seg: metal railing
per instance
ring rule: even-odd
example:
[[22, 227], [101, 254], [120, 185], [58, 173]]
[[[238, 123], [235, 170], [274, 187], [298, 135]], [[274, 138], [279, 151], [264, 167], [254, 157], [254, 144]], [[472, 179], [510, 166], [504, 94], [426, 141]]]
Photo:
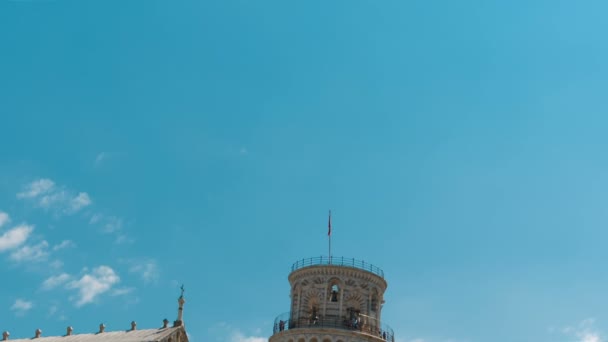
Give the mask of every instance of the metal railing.
[[307, 317], [301, 318], [292, 317], [290, 312], [278, 316], [274, 322], [273, 335], [285, 331], [293, 329], [329, 328], [360, 332], [364, 334], [375, 336], [386, 341], [393, 342], [395, 341], [394, 333], [392, 328], [385, 324], [381, 324], [377, 319], [361, 314], [354, 318], [340, 317]]
[[362, 260], [357, 260], [353, 258], [335, 257], [330, 257], [323, 256], [317, 257], [305, 258], [297, 261], [292, 265], [291, 270], [292, 272], [305, 267], [321, 265], [329, 265], [351, 267], [371, 272], [383, 278], [384, 278], [384, 274], [383, 270], [378, 267], [366, 262]]

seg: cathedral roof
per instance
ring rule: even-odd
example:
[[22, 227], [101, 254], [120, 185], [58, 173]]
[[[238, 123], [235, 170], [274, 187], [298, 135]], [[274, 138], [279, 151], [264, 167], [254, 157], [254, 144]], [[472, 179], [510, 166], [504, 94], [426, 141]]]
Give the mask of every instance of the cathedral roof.
[[[171, 327], [155, 329], [118, 331], [112, 331], [100, 333], [76, 334], [65, 336], [54, 336], [34, 338], [18, 339], [10, 339], [8, 342], [68, 342], [166, 342], [170, 336], [173, 342], [189, 342], [183, 326]], [[181, 341], [173, 337], [178, 335], [182, 336]]]

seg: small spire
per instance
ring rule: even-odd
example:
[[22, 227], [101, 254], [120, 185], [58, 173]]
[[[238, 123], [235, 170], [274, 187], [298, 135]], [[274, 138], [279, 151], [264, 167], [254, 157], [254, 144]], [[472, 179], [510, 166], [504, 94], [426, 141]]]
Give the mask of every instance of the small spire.
[[35, 338], [40, 338], [42, 333], [42, 330], [38, 328], [35, 332]]
[[101, 323], [99, 326], [99, 333], [104, 333], [106, 327], [104, 323]]
[[131, 324], [131, 331], [135, 331], [137, 328], [137, 323], [134, 321], [132, 321]]
[[162, 327], [163, 329], [168, 327], [169, 321], [169, 320], [165, 318], [163, 321], [163, 327]]
[[66, 335], [68, 336], [71, 336], [73, 332], [73, 327], [69, 326], [67, 327], [67, 331]]
[[181, 294], [179, 298], [178, 299], [178, 303], [179, 307], [178, 308], [178, 315], [177, 319], [174, 323], [174, 327], [182, 326], [183, 324], [183, 305], [185, 304], [184, 293], [185, 291], [183, 283], [180, 289], [181, 289]]
[[3, 334], [3, 341], [5, 341], [9, 340], [10, 334], [8, 331], [4, 331]]

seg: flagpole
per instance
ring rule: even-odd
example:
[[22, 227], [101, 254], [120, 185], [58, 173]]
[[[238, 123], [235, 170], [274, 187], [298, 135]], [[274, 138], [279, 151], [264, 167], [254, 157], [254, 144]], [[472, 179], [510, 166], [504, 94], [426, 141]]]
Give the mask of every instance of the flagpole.
[[329, 210], [328, 228], [328, 236], [329, 248], [328, 252], [329, 256], [329, 264], [331, 264], [331, 210]]

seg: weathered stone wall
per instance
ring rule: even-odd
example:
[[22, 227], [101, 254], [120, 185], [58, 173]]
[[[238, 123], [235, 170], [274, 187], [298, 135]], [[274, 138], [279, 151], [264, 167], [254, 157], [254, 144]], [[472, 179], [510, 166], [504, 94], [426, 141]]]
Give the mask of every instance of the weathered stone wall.
[[269, 340], [269, 342], [386, 342], [381, 336], [376, 336], [343, 330], [335, 329], [316, 329], [312, 330], [306, 329], [302, 329], [298, 330], [291, 330], [278, 333], [273, 335]]
[[[387, 287], [386, 280], [370, 272], [351, 267], [324, 265], [308, 267], [292, 272], [289, 277], [291, 288], [291, 306], [292, 318], [302, 320], [307, 319], [314, 319], [313, 312], [321, 319], [325, 320], [332, 319], [340, 321], [350, 319], [352, 310], [380, 321], [384, 293]], [[337, 289], [337, 293], [332, 292]]]

